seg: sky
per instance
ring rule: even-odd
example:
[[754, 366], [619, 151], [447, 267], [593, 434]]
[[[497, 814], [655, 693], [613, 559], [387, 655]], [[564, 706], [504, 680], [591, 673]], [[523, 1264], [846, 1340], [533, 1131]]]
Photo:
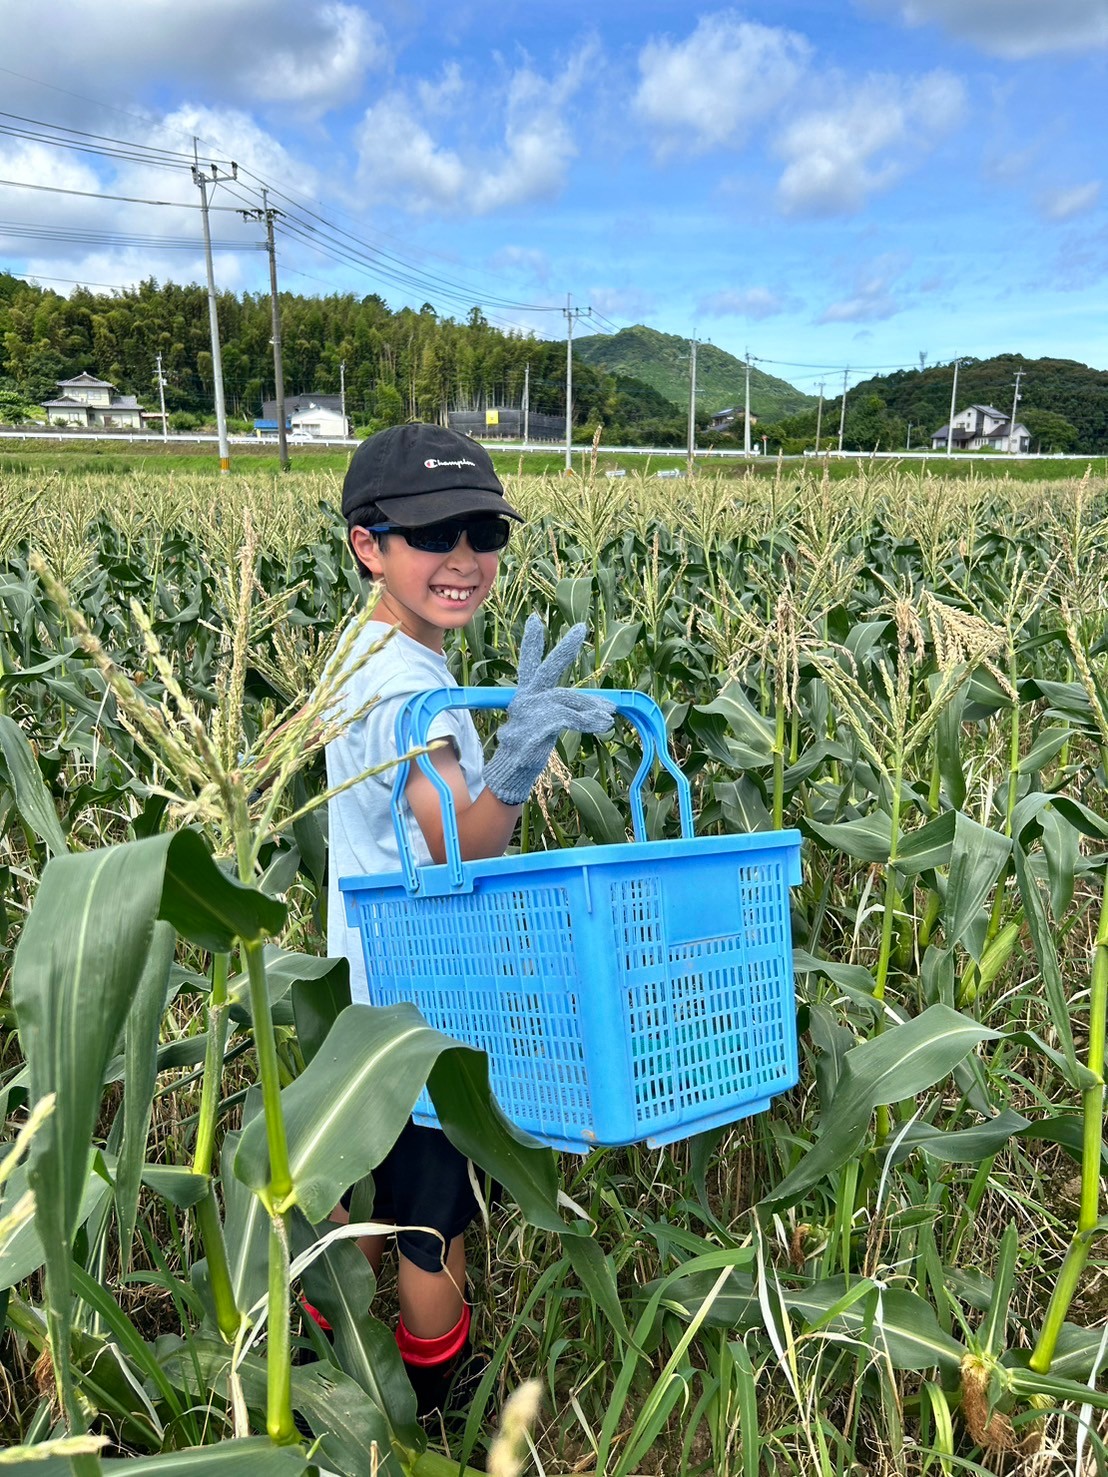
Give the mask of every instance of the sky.
[[4, 44], [0, 57], [0, 266], [67, 295], [77, 282], [103, 291], [143, 280], [204, 282], [205, 266], [193, 152], [208, 178], [215, 281], [222, 291], [269, 291], [263, 226], [240, 211], [273, 208], [279, 285], [295, 294], [379, 293], [392, 308], [430, 302], [442, 316], [464, 319], [477, 303], [491, 323], [557, 339], [640, 324], [717, 345], [812, 393], [889, 369], [1004, 353], [1067, 358], [1108, 369], [1108, 0], [763, 0], [734, 7], [661, 0], [129, 0], [96, 9], [83, 0], [3, 0]]

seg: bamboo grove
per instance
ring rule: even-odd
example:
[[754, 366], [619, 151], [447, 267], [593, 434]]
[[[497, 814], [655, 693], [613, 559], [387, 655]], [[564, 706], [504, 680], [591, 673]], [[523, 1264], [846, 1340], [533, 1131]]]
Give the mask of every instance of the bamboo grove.
[[[1094, 478], [1043, 484], [869, 471], [834, 484], [817, 470], [762, 479], [512, 478], [508, 495], [532, 516], [508, 547], [498, 588], [450, 652], [457, 678], [473, 685], [510, 681], [526, 614], [591, 625], [590, 685], [644, 688], [664, 707], [673, 751], [693, 784], [699, 831], [801, 829], [805, 878], [792, 897], [802, 1080], [765, 1115], [664, 1150], [601, 1150], [583, 1159], [518, 1146], [490, 1102], [481, 1059], [399, 1011], [350, 1010], [342, 966], [322, 958], [326, 855], [322, 758], [331, 682], [361, 614], [331, 476], [7, 476], [0, 487], [0, 888], [4, 925], [0, 1269], [6, 1440], [60, 1472], [159, 1471], [235, 1460], [235, 1473], [523, 1471], [594, 1474], [1105, 1471], [1104, 1052], [1108, 998], [1108, 679], [1105, 620], [1108, 487]], [[425, 1081], [450, 1134], [508, 1191], [475, 1255], [476, 1323], [493, 1356], [464, 1430], [422, 1431], [387, 1326], [390, 1292], [325, 1217], [339, 1190], [377, 1163]], [[633, 755], [613, 739], [568, 739], [524, 814], [519, 845], [534, 848], [623, 840]], [[294, 1304], [301, 1288], [334, 1324], [334, 1346], [300, 1330]], [[671, 797], [660, 782], [646, 812], [651, 835], [675, 834]], [[334, 1091], [372, 1057], [343, 1118]], [[506, 1398], [542, 1394], [533, 1428]]]

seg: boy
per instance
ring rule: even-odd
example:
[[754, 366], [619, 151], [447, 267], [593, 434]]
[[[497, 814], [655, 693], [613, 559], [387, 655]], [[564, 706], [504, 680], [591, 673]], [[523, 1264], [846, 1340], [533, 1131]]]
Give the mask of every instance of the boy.
[[[345, 691], [349, 712], [376, 694], [380, 701], [327, 748], [328, 785], [334, 787], [397, 755], [392, 727], [400, 704], [415, 692], [454, 684], [443, 655], [444, 634], [464, 627], [487, 596], [518, 511], [508, 504], [490, 458], [480, 445], [459, 434], [427, 423], [392, 427], [365, 441], [354, 454], [344, 480], [342, 503], [350, 544], [361, 571], [380, 587], [374, 620], [364, 628], [367, 645], [397, 627], [388, 644], [353, 676]], [[424, 1232], [398, 1232], [399, 1347], [423, 1413], [444, 1406], [451, 1379], [468, 1357], [470, 1311], [464, 1300], [465, 1270], [464, 1231], [478, 1211], [466, 1161], [441, 1131], [409, 1124], [374, 1176], [374, 1218], [436, 1228], [446, 1243]], [[542, 626], [531, 616], [521, 649], [517, 690], [487, 766], [472, 718], [465, 710], [446, 711], [433, 724], [431, 760], [454, 794], [462, 856], [471, 860], [504, 853], [526, 798], [564, 728], [598, 733], [611, 727], [614, 710], [606, 701], [555, 685], [580, 651], [586, 628], [575, 626], [542, 661]], [[349, 958], [353, 999], [369, 999], [360, 936], [346, 926], [338, 878], [396, 872], [400, 865], [390, 808], [393, 773], [386, 771], [334, 796], [329, 804], [329, 866], [328, 953]], [[414, 765], [405, 790], [405, 810], [418, 866], [445, 860], [440, 801], [431, 781]], [[362, 1247], [377, 1270], [384, 1239], [372, 1237]]]

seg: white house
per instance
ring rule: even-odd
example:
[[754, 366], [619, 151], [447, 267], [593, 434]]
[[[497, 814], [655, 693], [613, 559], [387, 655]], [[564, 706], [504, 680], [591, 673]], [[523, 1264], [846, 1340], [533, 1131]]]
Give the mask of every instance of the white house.
[[[343, 413], [341, 396], [321, 393], [285, 397], [286, 431], [323, 439], [345, 439], [350, 435], [348, 422]], [[262, 416], [254, 421], [254, 428], [257, 434], [277, 432], [277, 400], [263, 402]]]
[[1010, 418], [1002, 412], [991, 407], [982, 405], [971, 405], [957, 413], [951, 422], [943, 426], [932, 435], [932, 449], [945, 450], [949, 435], [953, 447], [960, 450], [974, 450], [988, 448], [1003, 452], [1027, 453], [1030, 448], [1031, 436], [1026, 426], [1017, 421], [1012, 429]]
[[49, 424], [87, 428], [95, 426], [137, 430], [141, 428], [143, 415], [142, 408], [134, 396], [117, 394], [115, 386], [84, 371], [74, 379], [58, 382], [59, 397], [42, 403]]
[[[732, 407], [728, 407], [712, 414], [709, 423], [709, 429], [714, 430], [726, 430], [737, 423], [741, 426], [743, 415], [743, 410]], [[752, 426], [757, 423], [758, 417], [752, 414], [749, 421]]]

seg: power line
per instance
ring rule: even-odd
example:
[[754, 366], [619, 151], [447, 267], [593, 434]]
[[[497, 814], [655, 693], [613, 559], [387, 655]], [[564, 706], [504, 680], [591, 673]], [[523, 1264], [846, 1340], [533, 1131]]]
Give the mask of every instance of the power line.
[[[154, 206], [180, 208], [196, 211], [199, 207], [194, 204], [184, 201], [159, 200], [142, 197], [135, 197], [37, 184], [18, 180], [0, 179], [0, 185], [37, 191], [106, 200], [110, 200]], [[233, 207], [211, 207], [236, 213]]]

